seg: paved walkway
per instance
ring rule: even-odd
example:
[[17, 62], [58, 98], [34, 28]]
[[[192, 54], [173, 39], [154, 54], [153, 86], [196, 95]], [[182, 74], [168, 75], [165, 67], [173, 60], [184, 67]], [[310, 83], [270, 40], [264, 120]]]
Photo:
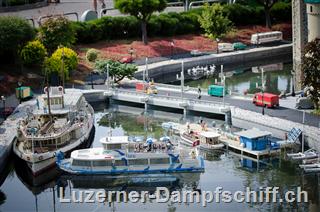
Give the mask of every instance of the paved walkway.
[[[66, 13], [74, 12], [78, 13], [79, 17], [80, 18], [84, 11], [88, 10], [89, 9], [93, 10], [94, 8], [93, 7], [92, 0], [60, 0], [61, 3], [53, 4], [55, 3], [53, 3], [46, 7], [43, 7], [34, 9], [12, 12], [6, 12], [0, 13], [0, 16], [12, 15], [21, 17], [29, 19], [34, 19], [35, 21], [41, 16]], [[117, 10], [110, 10], [104, 15], [113, 16], [118, 16], [123, 15]], [[167, 12], [174, 11], [183, 11], [183, 7], [168, 7], [165, 11]], [[105, 0], [106, 6], [106, 8], [114, 8], [113, 1], [114, 0]], [[101, 6], [98, 2], [98, 11], [100, 14]], [[72, 20], [76, 20], [75, 16], [68, 17]]]

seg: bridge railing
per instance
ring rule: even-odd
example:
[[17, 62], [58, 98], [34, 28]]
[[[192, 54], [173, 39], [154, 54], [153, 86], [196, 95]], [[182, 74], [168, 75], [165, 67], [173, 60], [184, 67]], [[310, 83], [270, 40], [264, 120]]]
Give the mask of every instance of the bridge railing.
[[192, 7], [198, 5], [202, 5], [206, 3], [210, 3], [219, 2], [222, 0], [203, 0], [199, 1], [194, 1], [189, 4], [189, 9], [192, 9]]
[[115, 10], [115, 8], [104, 8], [102, 9], [101, 9], [99, 13], [100, 17], [100, 18], [107, 14], [108, 11]]
[[52, 15], [40, 16], [39, 17], [37, 21], [39, 26], [41, 26], [43, 18], [44, 19], [45, 19], [53, 17], [57, 17], [62, 16], [66, 17], [70, 16], [74, 16], [76, 17], [76, 21], [79, 21], [79, 16], [77, 12], [69, 12], [71, 13], [56, 14]]
[[185, 7], [183, 6], [185, 6], [185, 2], [168, 2], [167, 5], [167, 7], [181, 6]]
[[164, 95], [154, 94], [148, 95], [150, 94], [141, 93], [134, 91], [130, 91], [122, 90], [116, 89], [118, 90], [114, 90], [114, 94], [125, 94], [142, 97], [146, 97], [156, 99], [161, 99], [165, 100], [183, 102], [187, 102], [191, 105], [196, 105], [194, 104], [210, 106], [215, 107], [226, 107], [230, 106], [230, 104], [217, 101], [196, 100], [195, 100], [187, 98], [182, 98], [178, 96], [168, 96]]

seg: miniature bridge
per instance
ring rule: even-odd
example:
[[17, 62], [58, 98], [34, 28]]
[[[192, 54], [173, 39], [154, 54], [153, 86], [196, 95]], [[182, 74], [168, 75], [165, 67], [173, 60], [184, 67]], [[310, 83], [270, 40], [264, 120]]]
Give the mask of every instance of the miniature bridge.
[[126, 102], [144, 105], [146, 111], [149, 106], [153, 106], [164, 107], [174, 109], [183, 110], [184, 115], [189, 111], [201, 112], [215, 114], [220, 115], [224, 115], [226, 121], [231, 123], [231, 110], [229, 104], [216, 101], [208, 101], [200, 100], [192, 98], [192, 99], [182, 95], [181, 97], [177, 96], [164, 95], [154, 94], [148, 94], [131, 90], [119, 89], [115, 89], [111, 90], [83, 90], [84, 95], [88, 101], [99, 101], [108, 99], [113, 100]]

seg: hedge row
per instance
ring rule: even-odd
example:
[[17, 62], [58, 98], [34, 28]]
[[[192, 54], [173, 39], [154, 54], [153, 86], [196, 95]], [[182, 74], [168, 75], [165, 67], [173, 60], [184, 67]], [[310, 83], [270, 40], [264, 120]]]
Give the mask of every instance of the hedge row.
[[[224, 6], [225, 10], [225, 11], [228, 15], [230, 20], [237, 26], [241, 25], [260, 24], [265, 24], [265, 13], [263, 7], [252, 7], [247, 5], [235, 4], [229, 4]], [[279, 2], [278, 2], [271, 8], [270, 15], [272, 19], [272, 23], [277, 23], [285, 21], [291, 21], [292, 17], [292, 12], [291, 3]]]
[[[135, 17], [131, 16], [111, 17], [107, 16], [93, 21], [85, 22], [73, 22], [73, 26], [75, 30], [78, 43], [90, 43], [98, 41], [103, 39], [107, 39], [132, 38], [140, 36], [141, 32], [140, 23]], [[165, 13], [158, 15], [153, 15], [149, 21], [147, 26], [148, 32], [148, 36], [167, 36], [172, 35], [192, 33], [196, 33], [200, 31], [200, 26], [198, 22], [198, 15], [197, 15], [200, 11], [196, 10], [191, 12], [175, 13], [176, 12]]]
[[[77, 43], [92, 43], [100, 40], [115, 39], [124, 39], [138, 37], [141, 35], [140, 24], [136, 18], [131, 16], [113, 17], [108, 16], [93, 21], [85, 22], [74, 22], [73, 25], [76, 33]], [[147, 27], [149, 37], [158, 36], [167, 36], [192, 33], [197, 33], [202, 32], [198, 20], [198, 16], [203, 10], [199, 8], [180, 13], [171, 12], [158, 15], [153, 15], [149, 21]], [[234, 24], [234, 26], [256, 24], [265, 24], [265, 15], [262, 7], [251, 7], [246, 5], [236, 4], [229, 4], [224, 6], [225, 11], [229, 18]], [[271, 10], [271, 15], [273, 22], [287, 21], [291, 20], [291, 7], [290, 3], [278, 2]]]

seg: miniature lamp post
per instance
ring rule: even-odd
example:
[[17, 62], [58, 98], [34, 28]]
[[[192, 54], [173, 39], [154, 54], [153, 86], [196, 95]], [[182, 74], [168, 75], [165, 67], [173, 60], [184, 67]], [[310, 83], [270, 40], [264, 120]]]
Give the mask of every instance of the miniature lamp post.
[[175, 46], [173, 39], [170, 43], [171, 51], [171, 59], [173, 59], [173, 52], [174, 44]]
[[177, 73], [176, 78], [176, 79], [181, 81], [181, 98], [183, 101], [184, 86], [184, 61], [182, 61], [181, 64], [181, 69], [182, 67], [180, 78]]
[[219, 45], [220, 39], [218, 38], [216, 38], [217, 46], [217, 54], [219, 54]]
[[264, 110], [265, 106], [264, 101], [264, 88], [265, 90], [264, 85], [264, 70], [265, 69], [261, 68], [261, 78], [262, 86], [261, 84], [262, 98], [262, 114], [263, 116], [265, 111]]
[[22, 82], [19, 81], [18, 83], [18, 87], [19, 91], [18, 89], [19, 93], [18, 91], [19, 95], [18, 94], [19, 98], [19, 102], [21, 105], [22, 100], [21, 102], [22, 99], [21, 96], [22, 98], [21, 91]]
[[129, 50], [130, 56], [131, 63], [133, 60], [133, 53], [134, 51], [132, 47], [131, 46]]
[[1, 99], [3, 103], [3, 110], [5, 114], [5, 100], [6, 102], [5, 96], [1, 96]]
[[93, 78], [93, 72], [91, 70], [90, 74], [91, 82], [91, 89], [94, 89]]

